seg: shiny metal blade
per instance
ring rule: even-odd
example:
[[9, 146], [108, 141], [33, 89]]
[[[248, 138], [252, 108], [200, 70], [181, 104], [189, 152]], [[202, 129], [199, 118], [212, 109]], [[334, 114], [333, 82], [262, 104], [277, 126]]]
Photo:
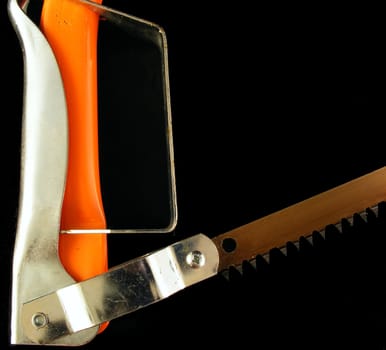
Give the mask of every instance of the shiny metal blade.
[[[325, 232], [329, 229], [331, 232], [332, 228], [337, 236], [335, 238], [339, 237], [344, 234], [344, 230], [348, 228], [343, 226], [347, 225], [351, 228], [355, 227], [355, 217], [361, 219], [364, 223], [368, 223], [369, 219], [368, 216], [372, 214], [373, 218], [379, 218], [379, 204], [386, 202], [381, 202], [372, 207], [366, 208], [366, 210], [358, 213], [354, 213], [349, 217], [342, 218], [339, 222], [329, 224], [323, 229], [319, 230], [315, 230], [306, 235], [301, 235], [295, 240], [287, 241], [284, 246], [274, 246], [264, 253], [260, 253], [251, 259], [244, 259], [241, 264], [231, 265], [221, 271], [220, 274], [228, 280], [232, 280], [235, 270], [240, 277], [246, 273], [256, 272], [261, 268], [260, 264], [263, 262], [265, 266], [272, 263], [273, 257], [273, 253], [280, 254], [283, 258], [292, 256], [299, 253], [306, 248], [307, 249], [315, 249], [322, 244], [330, 240]], [[257, 259], [259, 259], [259, 263], [257, 263]]]
[[285, 246], [288, 241], [296, 241], [302, 236], [308, 236], [315, 230], [321, 230], [330, 224], [336, 224], [342, 219], [351, 217], [354, 213], [360, 213], [386, 200], [386, 166], [377, 170], [286, 208], [220, 235], [213, 238], [220, 255], [220, 271], [225, 270], [231, 266], [240, 266], [244, 260], [251, 260], [260, 254], [265, 255], [271, 248]]

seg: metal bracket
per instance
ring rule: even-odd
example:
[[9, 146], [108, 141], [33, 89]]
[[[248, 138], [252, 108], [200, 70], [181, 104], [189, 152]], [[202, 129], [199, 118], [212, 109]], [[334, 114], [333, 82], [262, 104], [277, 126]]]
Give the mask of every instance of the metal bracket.
[[73, 334], [95, 326], [157, 302], [187, 287], [217, 274], [219, 263], [219, 255], [216, 247], [211, 239], [202, 234], [198, 234], [150, 254], [127, 262], [113, 268], [107, 272], [90, 279], [61, 288], [49, 294], [26, 303], [22, 307], [21, 315], [23, 328], [26, 336], [33, 342], [40, 344], [66, 343], [66, 339]]

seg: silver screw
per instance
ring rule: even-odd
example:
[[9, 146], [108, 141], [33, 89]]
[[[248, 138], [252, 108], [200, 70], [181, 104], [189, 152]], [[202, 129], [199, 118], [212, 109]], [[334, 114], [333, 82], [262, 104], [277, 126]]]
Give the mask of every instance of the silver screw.
[[37, 313], [35, 313], [32, 317], [32, 323], [34, 327], [39, 328], [45, 327], [48, 323], [48, 318], [46, 314], [39, 312]]
[[189, 266], [193, 268], [197, 268], [202, 267], [205, 263], [205, 257], [203, 253], [199, 251], [196, 250], [191, 252], [186, 256], [186, 261]]

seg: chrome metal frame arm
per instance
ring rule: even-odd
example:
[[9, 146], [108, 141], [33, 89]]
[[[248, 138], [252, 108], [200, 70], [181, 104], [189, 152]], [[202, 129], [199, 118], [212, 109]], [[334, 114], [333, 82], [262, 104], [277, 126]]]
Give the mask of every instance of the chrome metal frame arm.
[[[58, 245], [61, 208], [67, 170], [68, 134], [66, 101], [60, 71], [50, 46], [42, 33], [23, 11], [29, 2], [20, 0], [8, 0], [9, 15], [21, 43], [24, 61], [24, 104], [22, 128], [22, 147], [19, 208], [13, 260], [12, 285], [11, 344], [29, 344], [34, 342], [25, 335], [21, 314], [24, 303], [66, 286], [75, 282], [64, 269], [58, 256]], [[67, 337], [65, 343], [69, 345], [85, 343], [94, 337], [98, 330], [97, 327]]]

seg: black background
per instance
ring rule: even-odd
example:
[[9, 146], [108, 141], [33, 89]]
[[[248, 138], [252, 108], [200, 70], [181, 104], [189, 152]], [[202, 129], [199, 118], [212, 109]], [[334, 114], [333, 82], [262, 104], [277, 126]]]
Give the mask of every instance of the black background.
[[[304, 5], [258, 3], [254, 5], [199, 2], [166, 2], [154, 4], [141, 1], [106, 1], [105, 5], [159, 24], [165, 29], [168, 40], [173, 132], [177, 191], [178, 223], [175, 231], [165, 237], [139, 238], [124, 236], [109, 237], [111, 266], [174, 241], [200, 232], [214, 236], [384, 166], [384, 67], [382, 23], [379, 19], [380, 10], [363, 4], [342, 6], [326, 4]], [[353, 290], [338, 284], [339, 277], [329, 278], [322, 268], [299, 277], [283, 278], [283, 283], [230, 285], [217, 279], [205, 282], [167, 300], [112, 322], [105, 331], [85, 347], [90, 348], [105, 345], [115, 348], [149, 345], [177, 347], [234, 344], [239, 348], [251, 347], [258, 348], [344, 348], [381, 349], [385, 347], [386, 317], [384, 296], [371, 304], [372, 287], [377, 288], [384, 274], [371, 274], [378, 281], [365, 285], [359, 278], [352, 283]], [[1, 349], [9, 346], [9, 307], [12, 255], [18, 199], [20, 132], [22, 107], [23, 63], [19, 42], [9, 22], [4, 4], [1, 10], [2, 59], [3, 71], [2, 109], [3, 203], [3, 232], [1, 236], [0, 255], [4, 273], [1, 285]], [[364, 261], [371, 255], [372, 243], [367, 241], [367, 250], [357, 258]], [[259, 294], [262, 289], [273, 292]]]

